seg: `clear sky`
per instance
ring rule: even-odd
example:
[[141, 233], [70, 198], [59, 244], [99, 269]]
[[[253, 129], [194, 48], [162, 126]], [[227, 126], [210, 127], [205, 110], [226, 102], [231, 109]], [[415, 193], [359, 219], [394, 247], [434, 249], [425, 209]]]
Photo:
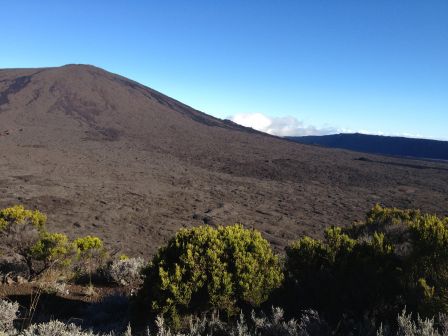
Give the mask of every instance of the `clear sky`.
[[282, 135], [331, 133], [341, 131], [354, 131], [448, 139], [448, 0], [301, 0], [171, 1], [104, 0], [48, 1], [0, 0], [2, 35], [0, 47], [0, 68], [57, 66], [69, 63], [83, 63], [92, 64], [134, 79], [198, 109], [221, 118], [227, 118]]

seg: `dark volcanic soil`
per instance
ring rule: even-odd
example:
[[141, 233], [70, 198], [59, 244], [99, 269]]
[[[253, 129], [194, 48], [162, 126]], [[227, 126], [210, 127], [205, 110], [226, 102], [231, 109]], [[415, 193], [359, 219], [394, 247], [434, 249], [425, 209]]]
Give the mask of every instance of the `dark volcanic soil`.
[[115, 248], [129, 254], [150, 255], [179, 228], [206, 223], [210, 225], [240, 223], [259, 229], [277, 248], [302, 234], [320, 235], [325, 227], [331, 225], [346, 225], [360, 219], [377, 201], [387, 206], [418, 208], [441, 215], [448, 215], [448, 164], [395, 159], [303, 145], [259, 133], [209, 116], [137, 83], [94, 67], [81, 65], [70, 65], [59, 68], [0, 70], [0, 208], [19, 203], [35, 207], [49, 214], [49, 229], [66, 232], [72, 237], [87, 234], [97, 234]]

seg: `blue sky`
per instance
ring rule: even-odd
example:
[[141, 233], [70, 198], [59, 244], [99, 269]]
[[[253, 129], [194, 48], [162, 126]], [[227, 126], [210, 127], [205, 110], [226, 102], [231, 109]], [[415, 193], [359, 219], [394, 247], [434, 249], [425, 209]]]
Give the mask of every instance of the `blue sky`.
[[0, 0], [3, 31], [0, 52], [0, 68], [57, 66], [69, 63], [83, 63], [92, 64], [134, 79], [198, 109], [221, 118], [230, 118], [280, 135], [330, 133], [342, 131], [356, 131], [448, 139], [448, 0], [374, 0], [244, 1], [135, 1], [112, 0], [102, 1], [15, 1]]

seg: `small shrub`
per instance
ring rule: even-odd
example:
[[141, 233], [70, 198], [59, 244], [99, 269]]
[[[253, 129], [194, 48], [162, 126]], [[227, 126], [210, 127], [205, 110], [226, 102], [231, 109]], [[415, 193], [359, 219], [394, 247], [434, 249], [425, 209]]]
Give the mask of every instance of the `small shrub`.
[[212, 314], [209, 318], [204, 317], [200, 318], [190, 319], [189, 325], [180, 333], [173, 332], [162, 317], [158, 316], [155, 322], [156, 326], [157, 336], [196, 336], [211, 335], [248, 336], [324, 336], [331, 335], [327, 325], [319, 316], [317, 312], [313, 311], [304, 311], [299, 321], [293, 319], [289, 320], [285, 319], [283, 310], [280, 308], [272, 308], [272, 312], [269, 316], [262, 314], [258, 317], [253, 311], [250, 319], [246, 319], [241, 312], [238, 319], [229, 323], [223, 323], [216, 314]]
[[67, 284], [61, 281], [54, 281], [52, 282], [41, 282], [39, 285], [43, 292], [50, 294], [56, 294], [61, 296], [65, 296], [70, 294]]
[[92, 254], [96, 251], [103, 249], [103, 243], [100, 238], [92, 236], [85, 236], [87, 237], [77, 238], [73, 243], [73, 244], [76, 249], [76, 253], [80, 256], [88, 256]]
[[109, 275], [114, 282], [120, 285], [126, 286], [131, 285], [138, 285], [142, 280], [142, 271], [146, 264], [143, 258], [122, 258], [113, 261], [109, 266]]
[[37, 210], [33, 210], [35, 211], [25, 209], [22, 205], [16, 205], [11, 207], [0, 210], [0, 230], [4, 230], [13, 225], [25, 225], [30, 224], [40, 231], [44, 228], [47, 219], [46, 215], [42, 213]]
[[43, 232], [39, 240], [35, 245], [31, 247], [30, 252], [34, 259], [44, 262], [45, 268], [48, 268], [55, 265], [68, 266], [71, 261], [69, 257], [71, 253], [71, 249], [72, 247], [66, 235], [58, 233], [53, 233]]
[[103, 265], [106, 256], [106, 252], [104, 248], [104, 244], [100, 238], [92, 236], [87, 236], [74, 239], [73, 246], [78, 264], [77, 263], [78, 276], [83, 276], [81, 275], [87, 274], [89, 278], [89, 283], [93, 282], [92, 281], [92, 273], [98, 269], [99, 267]]
[[93, 284], [91, 283], [87, 286], [85, 287], [83, 292], [85, 296], [90, 297], [96, 296], [98, 294]]
[[390, 329], [381, 325], [377, 332], [377, 336], [448, 336], [448, 331], [447, 327], [448, 321], [447, 316], [442, 314], [436, 320], [434, 317], [430, 318], [421, 318], [418, 314], [416, 319], [413, 319], [412, 314], [406, 312], [405, 308], [397, 317], [397, 329], [395, 332], [391, 332]]
[[[253, 334], [258, 335], [286, 336], [293, 335], [308, 336], [315, 335], [323, 336], [331, 334], [328, 325], [321, 319], [316, 311], [308, 310], [301, 313], [300, 320], [293, 319], [289, 320], [285, 320], [283, 309], [278, 307], [272, 307], [272, 312], [270, 316], [265, 316], [257, 317], [254, 312], [252, 312]], [[249, 329], [247, 326], [245, 329]]]
[[50, 322], [38, 324], [31, 325], [30, 327], [23, 331], [17, 336], [95, 336], [96, 334], [91, 331], [84, 331], [79, 327], [74, 324], [66, 324], [60, 321], [50, 321]]
[[0, 333], [2, 332], [6, 334], [14, 331], [14, 325], [13, 323], [14, 321], [18, 316], [19, 303], [15, 302], [14, 303], [3, 300], [0, 299]]

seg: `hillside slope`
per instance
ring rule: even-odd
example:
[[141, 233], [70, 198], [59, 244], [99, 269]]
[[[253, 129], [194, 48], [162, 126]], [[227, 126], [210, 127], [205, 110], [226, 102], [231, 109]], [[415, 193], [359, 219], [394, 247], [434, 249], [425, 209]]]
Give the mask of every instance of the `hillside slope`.
[[264, 134], [209, 116], [151, 89], [125, 78], [91, 66], [69, 65], [56, 68], [0, 70], [0, 207], [21, 203], [29, 207], [36, 207], [49, 214], [49, 228], [65, 232], [70, 235], [97, 234], [118, 250], [131, 254], [149, 255], [179, 228], [206, 223], [212, 225], [240, 222], [259, 229], [276, 246], [281, 247], [302, 233], [319, 236], [325, 226], [336, 224], [350, 224], [377, 202], [390, 206], [419, 208], [446, 216], [448, 197], [448, 165], [363, 155], [370, 160], [360, 160], [356, 153], [299, 144]]
[[299, 143], [316, 145], [333, 148], [338, 148], [368, 153], [397, 156], [429, 159], [448, 160], [448, 141], [442, 141], [423, 139], [385, 136], [369, 135], [356, 133], [354, 134], [339, 134], [319, 136], [288, 137], [288, 139]]

